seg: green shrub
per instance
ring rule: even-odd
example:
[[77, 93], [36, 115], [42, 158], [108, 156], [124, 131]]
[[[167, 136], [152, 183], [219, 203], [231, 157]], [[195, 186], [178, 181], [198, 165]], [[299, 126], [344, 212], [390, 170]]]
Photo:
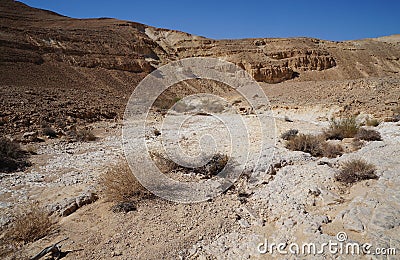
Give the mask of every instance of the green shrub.
[[346, 118], [335, 120], [336, 119], [331, 119], [329, 129], [325, 130], [324, 133], [326, 139], [334, 139], [341, 140], [344, 138], [353, 138], [357, 133], [360, 127], [357, 123], [354, 117], [350, 117], [352, 118]]

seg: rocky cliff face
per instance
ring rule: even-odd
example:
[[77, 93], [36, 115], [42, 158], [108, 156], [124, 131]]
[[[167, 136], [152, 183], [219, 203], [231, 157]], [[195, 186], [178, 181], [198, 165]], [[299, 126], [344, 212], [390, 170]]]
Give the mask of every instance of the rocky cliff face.
[[[258, 81], [269, 84], [284, 82], [292, 86], [299, 86], [299, 82], [338, 80], [351, 80], [374, 77], [398, 77], [400, 69], [400, 35], [355, 41], [335, 42], [306, 38], [275, 39], [271, 38], [227, 40], [214, 40], [177, 31], [156, 28], [137, 23], [107, 18], [95, 19], [74, 19], [43, 10], [36, 9], [11, 0], [1, 0], [0, 5], [0, 101], [4, 109], [0, 114], [0, 130], [6, 128], [8, 133], [18, 129], [30, 130], [42, 124], [54, 125], [57, 117], [61, 126], [64, 122], [79, 123], [79, 119], [91, 122], [99, 119], [121, 116], [130, 94], [141, 79], [156, 68], [174, 60], [191, 57], [215, 57], [230, 61], [243, 68]], [[221, 94], [227, 91], [219, 86], [204, 86], [195, 81], [185, 86], [193, 92], [200, 89], [212, 88]], [[266, 85], [271, 89], [281, 89], [280, 85]], [[332, 91], [342, 91], [341, 87], [334, 85]], [[286, 104], [293, 98], [288, 97], [280, 101]], [[179, 95], [186, 94], [185, 90], [178, 89]], [[397, 94], [392, 94], [391, 98], [397, 99]], [[343, 103], [343, 97], [337, 101]], [[286, 93], [294, 93], [285, 89]]]
[[[26, 62], [40, 65], [46, 62], [89, 68], [101, 68], [139, 73], [143, 72], [148, 73], [158, 66], [177, 59], [198, 56], [218, 57], [231, 61], [244, 68], [258, 81], [270, 83], [277, 83], [297, 77], [308, 71], [318, 72], [335, 68], [338, 72], [331, 73], [340, 78], [347, 79], [386, 74], [398, 73], [400, 48], [397, 41], [389, 43], [373, 39], [339, 43], [308, 38], [272, 39], [213, 40], [177, 31], [154, 28], [137, 23], [112, 19], [72, 19], [47, 11], [35, 9], [14, 1], [6, 0], [0, 3], [1, 16], [0, 54], [0, 62]], [[358, 67], [362, 72], [351, 75], [343, 72], [349, 67]], [[350, 51], [351, 55], [345, 55]]]

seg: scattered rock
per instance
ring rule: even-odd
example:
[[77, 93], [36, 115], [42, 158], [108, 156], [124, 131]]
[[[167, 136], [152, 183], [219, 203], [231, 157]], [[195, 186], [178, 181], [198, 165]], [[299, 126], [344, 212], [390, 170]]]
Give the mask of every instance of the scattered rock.
[[122, 212], [126, 213], [131, 211], [135, 211], [137, 208], [134, 203], [135, 202], [128, 201], [124, 201], [126, 202], [121, 202], [113, 206], [111, 209], [114, 213], [118, 213]]
[[54, 205], [49, 206], [48, 208], [51, 214], [57, 213], [64, 217], [70, 215], [76, 211], [83, 206], [95, 202], [98, 198], [98, 196], [93, 192], [85, 192], [75, 198], [66, 199], [61, 202]]

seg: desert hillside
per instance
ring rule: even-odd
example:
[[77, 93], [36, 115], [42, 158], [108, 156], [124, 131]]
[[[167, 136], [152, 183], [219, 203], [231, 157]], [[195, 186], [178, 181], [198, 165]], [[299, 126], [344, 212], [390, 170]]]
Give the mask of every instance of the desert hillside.
[[317, 102], [342, 103], [351, 113], [370, 112], [382, 117], [399, 101], [398, 84], [400, 42], [400, 35], [354, 41], [336, 42], [308, 38], [215, 40], [176, 31], [156, 28], [133, 22], [107, 18], [95, 19], [73, 19], [51, 12], [32, 8], [11, 0], [5, 0], [0, 3], [1, 32], [0, 37], [0, 76], [2, 103], [4, 108], [0, 115], [3, 127], [7, 133], [18, 130], [27, 131], [46, 122], [55, 123], [55, 116], [66, 122], [91, 121], [120, 117], [130, 93], [144, 76], [158, 67], [171, 61], [189, 57], [217, 57], [233, 62], [245, 69], [262, 84], [273, 104], [279, 106], [303, 105], [305, 99], [311, 99]]
[[[373, 245], [370, 252], [362, 252], [353, 257], [370, 257], [374, 259], [394, 259], [400, 252], [400, 35], [339, 42], [310, 38], [266, 38], [218, 40], [111, 18], [77, 19], [34, 8], [13, 0], [0, 0], [0, 259], [179, 259], [344, 259], [350, 256], [331, 252], [287, 254], [260, 250], [266, 242], [283, 244], [286, 251], [293, 243], [322, 245], [334, 241]], [[249, 73], [256, 81], [257, 94], [244, 98], [226, 84], [206, 78], [195, 78], [178, 83], [163, 93], [145, 113], [132, 109], [123, 114], [131, 94], [145, 76], [171, 62], [190, 57], [213, 57], [234, 63]], [[211, 184], [202, 191], [203, 200], [194, 200], [197, 189], [166, 189], [162, 178], [151, 178], [155, 168], [179, 184]], [[167, 152], [176, 149], [203, 163], [193, 167], [173, 160]], [[143, 172], [147, 182], [166, 194], [171, 191], [181, 196], [182, 201], [167, 199], [147, 187], [137, 172]], [[228, 183], [226, 179], [233, 173], [239, 173], [236, 179]], [[143, 97], [133, 106], [141, 107]], [[386, 252], [377, 258], [376, 252]]]

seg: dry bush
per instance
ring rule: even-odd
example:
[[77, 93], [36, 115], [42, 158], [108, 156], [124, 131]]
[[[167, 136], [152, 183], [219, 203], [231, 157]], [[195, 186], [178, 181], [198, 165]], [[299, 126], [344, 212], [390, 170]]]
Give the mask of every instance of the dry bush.
[[157, 98], [153, 105], [154, 107], [163, 110], [167, 110], [171, 108], [174, 104], [181, 100], [181, 98], [177, 96], [169, 96], [169, 97], [163, 93], [162, 95]]
[[385, 118], [384, 117], [384, 122], [399, 122], [400, 120], [400, 106], [397, 107], [393, 109], [392, 110], [392, 115]]
[[304, 152], [309, 153], [313, 156], [322, 156], [322, 154], [321, 143], [325, 141], [320, 136], [310, 135], [301, 134], [297, 136], [294, 136], [296, 137], [290, 139], [286, 144], [286, 148], [290, 150], [296, 151], [300, 151]]
[[86, 142], [90, 141], [94, 141], [96, 140], [96, 136], [88, 129], [81, 129], [77, 131], [76, 132], [76, 138], [78, 141], [82, 141]]
[[395, 122], [396, 122], [400, 121], [400, 106], [396, 107], [398, 108], [393, 109], [392, 121]]
[[359, 159], [354, 159], [344, 163], [341, 170], [340, 171], [335, 177], [336, 180], [345, 184], [350, 185], [359, 181], [371, 179], [376, 179], [380, 178], [375, 174], [376, 169], [374, 165], [370, 164], [363, 160]]
[[369, 119], [369, 117], [366, 121], [366, 126], [371, 126], [375, 127], [379, 125], [380, 123], [380, 121], [376, 119]]
[[399, 122], [400, 120], [400, 114], [396, 114], [398, 115], [393, 115], [392, 120], [392, 122]]
[[336, 139], [341, 140], [344, 138], [350, 138], [354, 137], [357, 133], [360, 127], [357, 123], [354, 117], [350, 117], [352, 118], [346, 118], [335, 120], [336, 119], [331, 119], [329, 129], [325, 130], [324, 133], [326, 139]]
[[19, 143], [10, 140], [10, 139], [4, 137], [0, 137], [0, 172], [10, 172], [19, 170], [23, 170], [26, 167], [31, 165], [27, 160], [27, 153], [20, 147]]
[[322, 153], [324, 157], [331, 158], [335, 158], [343, 154], [343, 148], [338, 144], [331, 144], [327, 142], [323, 143], [322, 144]]
[[10, 139], [3, 137], [1, 138], [0, 139], [0, 155], [1, 157], [18, 158], [21, 154], [23, 152], [19, 144], [19, 143], [11, 141]]
[[7, 226], [3, 227], [3, 230], [0, 230], [3, 235], [0, 238], [0, 259], [29, 259], [25, 251], [21, 249], [24, 244], [35, 241], [47, 235], [51, 230], [52, 222], [47, 211], [43, 208], [41, 208], [37, 202], [30, 202], [19, 206], [15, 211], [12, 222]]
[[130, 201], [123, 201], [114, 205], [111, 209], [114, 213], [126, 212], [125, 213], [132, 211], [135, 211], [137, 208], [134, 202]]
[[150, 156], [158, 168], [161, 172], [166, 173], [180, 169], [182, 169], [183, 168], [172, 160], [162, 154], [158, 152], [150, 152]]
[[289, 150], [305, 152], [317, 157], [323, 156], [331, 158], [335, 157], [342, 154], [343, 150], [340, 145], [336, 145], [325, 142], [327, 141], [321, 136], [300, 134], [300, 135], [294, 137], [288, 140], [286, 146]]
[[210, 177], [215, 176], [219, 174], [225, 167], [229, 161], [229, 157], [225, 154], [217, 153], [203, 166], [191, 169], [189, 170], [198, 174], [205, 175], [203, 176]]
[[371, 130], [363, 128], [360, 128], [355, 137], [355, 138], [359, 140], [372, 141], [381, 141], [382, 139], [382, 138], [379, 132], [375, 130]]
[[296, 129], [291, 129], [281, 134], [281, 138], [284, 140], [288, 140], [292, 138], [297, 135], [299, 131]]
[[66, 132], [66, 135], [68, 139], [75, 142], [76, 141], [85, 142], [94, 141], [97, 139], [95, 135], [92, 132], [92, 131], [86, 128], [76, 129], [76, 127], [73, 127], [72, 129]]
[[42, 131], [43, 135], [44, 135], [50, 138], [56, 138], [58, 137], [56, 131], [53, 129], [49, 127], [46, 127], [42, 129]]
[[6, 231], [6, 237], [11, 240], [15, 242], [23, 242], [25, 243], [34, 241], [45, 236], [49, 232], [52, 225], [52, 222], [47, 211], [41, 207], [39, 205], [37, 202], [32, 202], [25, 205], [20, 206], [16, 211], [15, 215], [10, 227]]
[[354, 150], [358, 150], [362, 148], [364, 144], [364, 142], [362, 140], [358, 139], [353, 139], [352, 143], [351, 144]]
[[105, 197], [108, 201], [120, 202], [129, 200], [137, 196], [143, 195], [147, 192], [143, 186], [139, 182], [131, 171], [128, 164], [126, 162], [122, 162], [118, 164], [110, 168], [110, 169], [100, 176], [100, 185], [102, 188], [103, 193]]

